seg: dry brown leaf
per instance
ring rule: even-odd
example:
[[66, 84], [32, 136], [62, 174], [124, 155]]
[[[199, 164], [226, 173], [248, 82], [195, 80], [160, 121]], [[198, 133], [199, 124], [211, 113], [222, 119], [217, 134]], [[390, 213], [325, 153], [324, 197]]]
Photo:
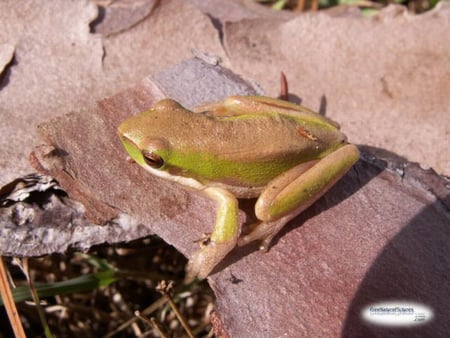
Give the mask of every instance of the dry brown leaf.
[[[443, 200], [436, 200], [423, 189], [413, 187], [421, 182], [423, 177], [434, 174], [421, 171], [419, 176], [414, 165], [408, 165], [402, 178], [371, 163], [368, 158], [359, 162], [329, 193], [294, 221], [281, 235], [267, 254], [248, 248], [243, 248], [227, 258], [222, 266], [224, 270], [210, 278], [210, 283], [217, 295], [218, 310], [230, 336], [305, 337], [410, 337], [413, 332], [416, 337], [433, 337], [449, 329], [445, 313], [450, 310], [446, 297], [450, 290], [448, 283], [450, 262], [448, 240], [450, 240], [448, 205], [443, 212]], [[431, 325], [412, 330], [394, 330], [371, 326], [361, 320], [360, 312], [363, 307], [375, 302], [403, 299], [425, 303], [435, 310], [435, 319]], [[410, 176], [410, 170], [416, 173]]]
[[[151, 12], [152, 0], [141, 4], [150, 14], [144, 17], [129, 15], [126, 25], [113, 34], [107, 29], [107, 37], [90, 33], [90, 24], [98, 18], [98, 9], [93, 3], [86, 1], [65, 2], [56, 1], [43, 4], [38, 1], [11, 1], [0, 1], [0, 19], [3, 28], [0, 32], [1, 49], [2, 67], [8, 64], [1, 75], [0, 110], [2, 121], [0, 128], [0, 186], [32, 170], [27, 163], [27, 157], [37, 137], [35, 130], [36, 125], [54, 116], [71, 111], [83, 110], [102, 98], [141, 80], [148, 75], [193, 56], [191, 49], [205, 50], [226, 60], [218, 35], [209, 18], [193, 6], [181, 0], [164, 1]], [[14, 62], [10, 63], [12, 49], [14, 45]]]
[[[445, 295], [450, 293], [449, 275], [450, 261], [449, 201], [444, 181], [432, 172], [426, 172], [393, 156], [384, 163], [363, 152], [364, 157], [344, 178], [313, 206], [297, 218], [277, 237], [268, 253], [258, 252], [256, 244], [238, 248], [219, 265], [209, 280], [217, 296], [217, 307], [222, 323], [221, 327], [231, 336], [361, 336], [376, 334], [383, 336], [404, 334], [383, 328], [371, 328], [361, 321], [359, 314], [363, 306], [374, 302], [399, 298], [423, 302], [437, 312], [433, 324], [416, 330], [418, 336], [436, 335], [449, 329], [445, 315], [450, 309]], [[131, 215], [188, 256], [198, 247], [194, 242], [210, 231], [214, 220], [214, 203], [195, 193], [191, 193], [176, 185], [151, 176], [139, 167], [127, 164], [115, 133], [115, 126], [126, 116], [144, 109], [155, 100], [155, 81], [152, 80], [103, 101], [98, 110], [90, 113], [73, 114], [44, 125], [43, 130], [50, 143], [61, 150], [62, 167], [54, 161], [40, 163], [66, 187], [72, 196], [86, 200], [97, 198], [116, 210]], [[181, 73], [173, 68], [168, 76], [159, 76], [175, 86], [181, 81], [173, 75]], [[193, 90], [183, 92], [186, 102], [206, 93]], [[221, 72], [217, 66], [202, 64], [206, 72]], [[211, 86], [211, 82], [204, 82], [205, 76], [195, 76], [191, 79], [202, 79], [202, 85]], [[67, 172], [72, 173], [73, 183], [66, 184]], [[104, 134], [96, 137], [96, 130], [103, 125]], [[96, 208], [96, 202], [86, 206]], [[178, 69], [187, 69], [189, 65], [184, 65]], [[387, 162], [391, 169], [386, 169]]]
[[6, 66], [12, 61], [14, 54], [14, 45], [3, 43], [4, 44], [0, 44], [0, 76]]
[[209, 15], [213, 19], [213, 23], [220, 29], [225, 22], [236, 22], [244, 19], [267, 18], [283, 18], [287, 19], [295, 16], [294, 12], [286, 11], [275, 11], [266, 6], [262, 6], [251, 0], [232, 0], [228, 1], [214, 0], [210, 0], [206, 1], [202, 0], [187, 0], [191, 3], [196, 5], [200, 10]]
[[331, 17], [326, 13], [303, 14], [289, 21], [269, 18], [248, 20], [226, 24], [224, 28], [224, 42], [234, 71], [257, 80], [271, 96], [279, 95], [278, 73], [283, 70], [287, 75], [291, 93], [301, 97], [303, 103], [318, 111], [325, 107], [328, 115], [340, 122], [352, 142], [371, 145], [391, 150], [425, 166], [431, 166], [441, 173], [450, 175], [450, 158], [448, 150], [450, 126], [450, 64], [447, 59], [450, 54], [450, 6], [445, 4], [426, 14], [415, 16], [400, 7], [389, 6], [376, 17], [371, 19], [359, 16]]
[[96, 20], [91, 25], [95, 33], [98, 33], [105, 37], [113, 34], [117, 34], [126, 30], [138, 24], [151, 14], [152, 10], [159, 4], [160, 0], [136, 0], [106, 1], [98, 0], [94, 2], [97, 3], [100, 12]]
[[[103, 40], [88, 32], [88, 23], [96, 17], [95, 7], [86, 2], [40, 6], [11, 1], [0, 5], [0, 20], [11, 23], [10, 14], [17, 21], [0, 34], [14, 50], [15, 62], [4, 70], [0, 101], [1, 113], [7, 123], [2, 125], [2, 180], [6, 181], [26, 171], [22, 159], [35, 136], [30, 131], [32, 126], [59, 111], [81, 111], [46, 123], [40, 129], [48, 144], [36, 150], [34, 164], [56, 176], [73, 197], [83, 201], [92, 218], [100, 222], [120, 214], [134, 217], [121, 222], [122, 227], [90, 225], [84, 218], [81, 234], [74, 223], [66, 233], [67, 245], [93, 234], [111, 241], [126, 240], [153, 231], [187, 255], [198, 247], [192, 242], [211, 229], [214, 219], [214, 203], [175, 185], [150, 176], [138, 167], [127, 164], [115, 133], [116, 126], [126, 116], [146, 108], [161, 96], [169, 95], [189, 107], [230, 94], [226, 87], [243, 94], [251, 92], [244, 84], [227, 87], [236, 78], [224, 76], [219, 67], [210, 65], [203, 71], [191, 65], [183, 64], [103, 101], [95, 109], [93, 102], [125, 84], [186, 57], [192, 47], [225, 57], [220, 50], [219, 37], [208, 18], [189, 4], [173, 0], [164, 2], [147, 16], [130, 16], [126, 26]], [[432, 172], [425, 172], [414, 165], [394, 159], [387, 160], [390, 170], [370, 156], [359, 162], [330, 192], [286, 228], [266, 255], [252, 245], [237, 249], [216, 270], [209, 280], [216, 293], [221, 326], [231, 336], [411, 336], [411, 331], [393, 331], [366, 326], [359, 318], [361, 307], [372, 302], [399, 297], [425, 303], [436, 311], [433, 324], [414, 330], [417, 336], [441, 336], [450, 330], [445, 316], [450, 310], [448, 301], [450, 261], [449, 202], [445, 182]], [[250, 77], [258, 79], [272, 93], [277, 92], [279, 70], [287, 71], [292, 92], [302, 96], [308, 105], [318, 108], [324, 94], [329, 114], [342, 123], [351, 140], [379, 145], [388, 144], [390, 149], [400, 149], [411, 158], [410, 148], [427, 150], [430, 156], [422, 159], [422, 163], [432, 164], [440, 161], [448, 126], [448, 66], [442, 59], [448, 54], [448, 11], [442, 8], [420, 17], [411, 17], [390, 8], [377, 19], [333, 18], [325, 14], [304, 15], [289, 21], [269, 18], [248, 20], [225, 25], [225, 39], [233, 67]], [[62, 235], [67, 219], [55, 217], [54, 222], [61, 227], [53, 233], [42, 227], [35, 233], [40, 240], [34, 244], [50, 250], [64, 250], [64, 245], [52, 249], [56, 235]], [[2, 229], [2, 251], [5, 239], [30, 234], [30, 228], [11, 227]], [[83, 211], [78, 204], [69, 218]], [[27, 23], [18, 19], [19, 8]], [[207, 79], [211, 72], [217, 72], [215, 79]]]
[[[117, 137], [117, 126], [128, 116], [148, 108], [159, 99], [170, 95], [187, 107], [193, 107], [207, 101], [213, 101], [237, 93], [248, 95], [254, 93], [253, 88], [232, 73], [218, 66], [207, 64], [198, 59], [191, 59], [146, 79], [139, 84], [102, 101], [91, 109], [57, 118], [41, 125], [39, 129], [46, 144], [35, 148], [32, 164], [37, 170], [55, 177], [72, 199], [82, 202], [90, 221], [86, 219], [81, 205], [65, 198], [57, 197], [42, 201], [36, 206], [31, 206], [26, 203], [8, 203], [9, 208], [0, 210], [0, 215], [3, 225], [0, 229], [0, 253], [10, 255], [40, 255], [45, 253], [62, 252], [70, 246], [84, 249], [98, 243], [127, 241], [156, 232], [187, 255], [198, 247], [194, 243], [199, 234], [211, 231], [209, 224], [214, 223], [214, 203], [197, 194], [193, 194], [179, 187], [152, 176], [126, 161], [126, 154]], [[9, 195], [17, 184], [23, 185], [19, 179], [16, 184], [0, 192], [0, 200]], [[190, 220], [188, 227], [196, 230], [186, 232], [186, 220]], [[170, 236], [177, 233], [174, 239]]]

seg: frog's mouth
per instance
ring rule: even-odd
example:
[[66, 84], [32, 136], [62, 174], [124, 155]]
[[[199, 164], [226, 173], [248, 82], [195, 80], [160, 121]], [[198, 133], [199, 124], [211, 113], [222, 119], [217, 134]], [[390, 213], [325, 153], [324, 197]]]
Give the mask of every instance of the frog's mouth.
[[131, 158], [134, 161], [140, 165], [143, 166], [145, 165], [145, 162], [140, 150], [138, 148], [134, 142], [127, 137], [119, 133], [119, 137], [123, 146], [128, 154]]

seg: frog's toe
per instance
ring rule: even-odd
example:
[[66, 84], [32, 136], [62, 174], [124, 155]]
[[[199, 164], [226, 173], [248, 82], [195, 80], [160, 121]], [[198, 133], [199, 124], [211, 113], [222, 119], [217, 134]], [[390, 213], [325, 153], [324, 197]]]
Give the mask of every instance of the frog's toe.
[[252, 227], [252, 231], [249, 233], [239, 238], [238, 245], [242, 246], [254, 241], [261, 241], [260, 246], [260, 251], [268, 251], [268, 250], [273, 239], [285, 225], [293, 216], [287, 216], [280, 219], [274, 221], [266, 222], [262, 222]]
[[218, 263], [232, 250], [235, 245], [234, 243], [218, 243], [211, 240], [208, 245], [195, 252], [191, 258], [188, 263], [187, 270], [187, 275], [186, 280], [191, 280], [196, 277], [199, 279], [203, 279], [207, 277]]

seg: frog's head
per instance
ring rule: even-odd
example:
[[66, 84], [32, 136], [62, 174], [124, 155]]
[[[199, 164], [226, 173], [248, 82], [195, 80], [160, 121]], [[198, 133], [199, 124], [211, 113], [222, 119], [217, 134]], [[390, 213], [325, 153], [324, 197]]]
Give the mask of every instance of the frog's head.
[[138, 164], [147, 169], [163, 169], [165, 164], [165, 160], [170, 156], [171, 142], [180, 137], [182, 135], [177, 135], [177, 128], [174, 128], [174, 121], [182, 121], [184, 116], [189, 112], [173, 100], [165, 99], [160, 101], [150, 109], [128, 118], [118, 126], [118, 134], [123, 145], [130, 157]]

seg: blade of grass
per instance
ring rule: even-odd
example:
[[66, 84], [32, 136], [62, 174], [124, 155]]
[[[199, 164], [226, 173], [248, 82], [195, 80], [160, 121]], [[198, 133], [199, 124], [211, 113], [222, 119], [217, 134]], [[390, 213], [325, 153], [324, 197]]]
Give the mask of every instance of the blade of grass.
[[[52, 297], [52, 296], [71, 293], [91, 291], [100, 287], [106, 286], [120, 279], [112, 269], [107, 271], [99, 272], [93, 274], [85, 275], [63, 281], [52, 283], [42, 284], [44, 283], [35, 283], [34, 285], [40, 298]], [[12, 293], [15, 302], [21, 302], [27, 300], [31, 300], [32, 298], [29, 288], [26, 286], [21, 286], [14, 289]], [[2, 299], [0, 299], [0, 305], [4, 305]]]
[[29, 288], [31, 294], [36, 307], [41, 324], [44, 329], [45, 336], [48, 338], [53, 338], [53, 336], [47, 322], [46, 318], [45, 313], [40, 303], [40, 300], [37, 292], [34, 286], [33, 281], [29, 274], [29, 270], [28, 259], [26, 257], [22, 259], [22, 270], [27, 280]]

